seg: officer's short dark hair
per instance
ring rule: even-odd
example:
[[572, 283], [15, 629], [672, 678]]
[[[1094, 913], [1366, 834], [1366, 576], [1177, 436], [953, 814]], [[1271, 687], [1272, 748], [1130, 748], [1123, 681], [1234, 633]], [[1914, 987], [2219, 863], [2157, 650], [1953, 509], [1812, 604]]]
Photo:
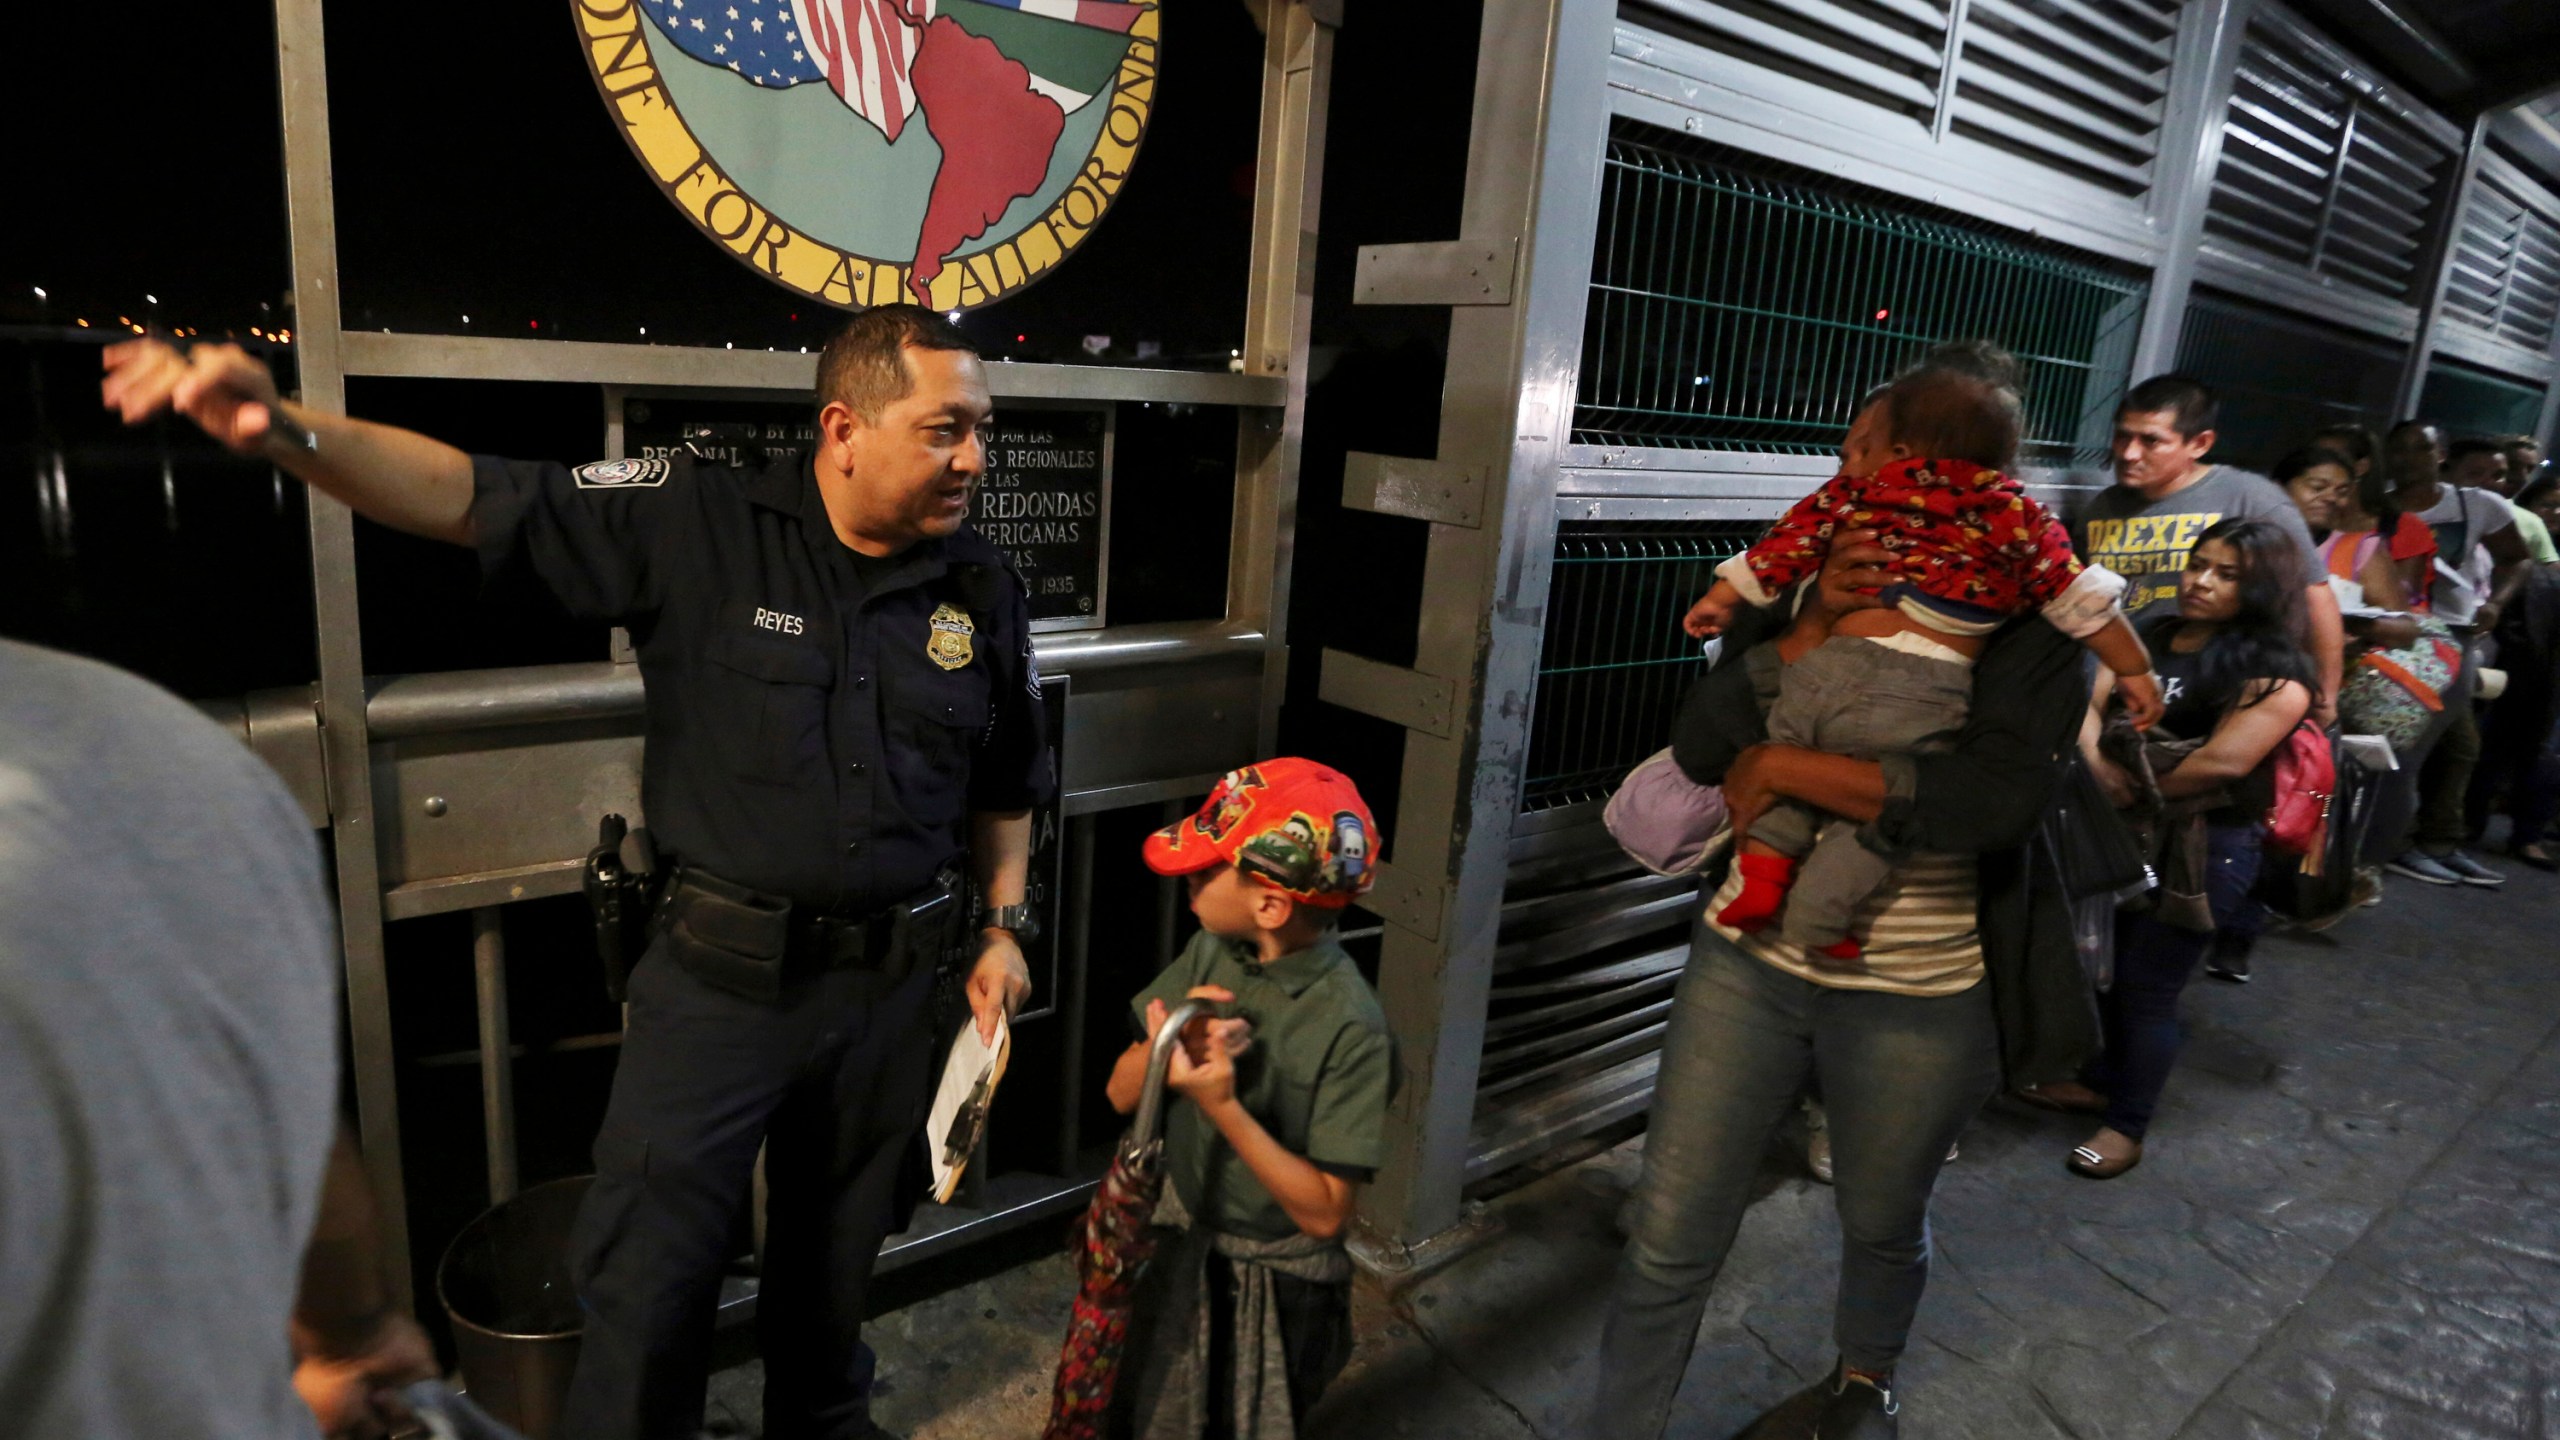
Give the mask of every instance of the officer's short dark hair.
[[2189, 376], [2171, 374], [2152, 377], [2129, 389], [2118, 413], [2146, 414], [2169, 411], [2174, 426], [2184, 439], [2218, 428], [2219, 400], [2212, 388]]
[[910, 303], [873, 307], [856, 315], [824, 348], [817, 368], [816, 399], [819, 409], [839, 401], [868, 421], [876, 420], [886, 406], [911, 394], [914, 384], [903, 357], [906, 348], [979, 354], [976, 346], [944, 315]]
[[1954, 369], [1928, 368], [1898, 379], [1883, 396], [1888, 439], [1918, 457], [1965, 460], [1994, 470], [2011, 469], [2021, 433], [2020, 403], [2015, 390], [1987, 376]]
[[2504, 448], [2498, 441], [2482, 438], [2466, 438], [2452, 442], [2447, 453], [2447, 464], [2456, 464], [2474, 455], [2487, 454], [2499, 456], [2503, 464]]

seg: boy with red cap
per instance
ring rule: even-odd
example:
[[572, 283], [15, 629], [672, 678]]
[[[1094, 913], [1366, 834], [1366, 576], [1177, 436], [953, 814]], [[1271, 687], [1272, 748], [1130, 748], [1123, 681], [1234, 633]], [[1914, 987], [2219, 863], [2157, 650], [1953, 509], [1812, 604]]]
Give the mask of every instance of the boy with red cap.
[[1352, 782], [1334, 770], [1300, 758], [1280, 758], [1228, 773], [1196, 814], [1147, 838], [1143, 858], [1157, 874], [1185, 876], [1201, 932], [1131, 1004], [1141, 1037], [1118, 1059], [1107, 1090], [1117, 1110], [1133, 1110], [1143, 1083], [1150, 1039], [1185, 997], [1211, 1002], [1211, 1018], [1194, 1022], [1170, 1057], [1169, 1088], [1191, 1103], [1169, 1107], [1165, 1123], [1165, 1191], [1155, 1221], [1173, 1229], [1136, 1297], [1123, 1416], [1144, 1440], [1192, 1440], [1212, 1430], [1247, 1440], [1284, 1438], [1350, 1356], [1349, 1259], [1340, 1241], [1353, 1209], [1353, 1187], [1369, 1181], [1382, 1158], [1384, 1116], [1392, 1079], [1392, 1042], [1376, 995], [1333, 936], [1338, 913], [1373, 883], [1376, 824]]

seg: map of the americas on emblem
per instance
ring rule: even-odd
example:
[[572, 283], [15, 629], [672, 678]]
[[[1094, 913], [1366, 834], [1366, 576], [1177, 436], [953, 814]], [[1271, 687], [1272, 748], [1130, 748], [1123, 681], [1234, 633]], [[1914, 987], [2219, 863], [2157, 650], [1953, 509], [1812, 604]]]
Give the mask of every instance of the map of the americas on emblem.
[[1047, 274], [1098, 224], [1126, 177], [1151, 114], [1157, 54], [1157, 0], [573, 0], [583, 47], [600, 90], [640, 160], [694, 223], [741, 261], [810, 296], [849, 308], [904, 300], [948, 310], [984, 305]]

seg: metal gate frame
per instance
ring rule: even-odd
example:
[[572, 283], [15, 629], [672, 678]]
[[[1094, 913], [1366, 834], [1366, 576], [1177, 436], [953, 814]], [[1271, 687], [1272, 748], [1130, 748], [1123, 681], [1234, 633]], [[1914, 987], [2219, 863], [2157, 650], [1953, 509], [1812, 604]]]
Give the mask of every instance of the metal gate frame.
[[[1041, 635], [1035, 644], [1044, 673], [1074, 677], [1065, 747], [1070, 817], [1203, 792], [1220, 772], [1276, 744], [1312, 303], [1313, 257], [1338, 0], [1253, 0], [1266, 40], [1242, 374], [988, 362], [990, 389], [997, 397], [1162, 401], [1234, 407], [1240, 423], [1226, 613], [1221, 620]], [[315, 493], [309, 512], [317, 643], [316, 728], [295, 703], [252, 696], [238, 728], [299, 787], [307, 808], [332, 831], [358, 1130], [381, 1212], [390, 1280], [407, 1304], [412, 1273], [384, 939], [385, 918], [472, 908], [481, 996], [481, 1049], [493, 1195], [513, 1187], [500, 904], [576, 889], [579, 846], [526, 864], [402, 883], [398, 905], [385, 906], [386, 805], [402, 792], [396, 740], [432, 736], [462, 752], [503, 724], [519, 758], [562, 734], [636, 765], [637, 731], [618, 737], [642, 703], [635, 666], [595, 663], [375, 680], [363, 669], [352, 512]], [[323, 410], [344, 411], [348, 376], [544, 381], [807, 395], [815, 357], [699, 348], [345, 331], [341, 322], [322, 0], [274, 0], [300, 399]], [[1171, 767], [1151, 751], [1169, 734], [1187, 738], [1164, 752], [1185, 763]]]

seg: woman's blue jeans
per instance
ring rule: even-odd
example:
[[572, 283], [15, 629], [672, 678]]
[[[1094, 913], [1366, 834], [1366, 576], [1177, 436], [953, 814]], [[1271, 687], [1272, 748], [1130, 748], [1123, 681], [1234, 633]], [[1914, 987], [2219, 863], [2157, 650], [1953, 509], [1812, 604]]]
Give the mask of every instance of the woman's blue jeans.
[[[2142, 1140], [2183, 1042], [2176, 1010], [2182, 993], [2215, 936], [2166, 925], [2147, 912], [2119, 916], [2113, 988], [2100, 997], [2105, 1053], [2090, 1069], [2089, 1084], [2109, 1097], [2104, 1124], [2133, 1139]], [[2216, 918], [2240, 917], [2254, 904], [2249, 898], [2260, 868], [2263, 826], [2250, 823], [2208, 826], [2207, 904]]]
[[1930, 1248], [1927, 1204], [1947, 1151], [1999, 1082], [1998, 1034], [1986, 984], [1946, 997], [1918, 997], [1818, 986], [1750, 958], [1701, 925], [1677, 990], [1663, 1048], [1628, 1245], [1615, 1279], [1603, 1337], [1594, 1435], [1650, 1438], [1661, 1434], [1690, 1356], [1709, 1292], [1741, 1222], [1763, 1153], [1810, 1078], [1818, 1077], [1827, 1111], [1843, 1240], [1834, 1339], [1849, 1365], [1889, 1370], [1901, 1354], [1927, 1277]]

